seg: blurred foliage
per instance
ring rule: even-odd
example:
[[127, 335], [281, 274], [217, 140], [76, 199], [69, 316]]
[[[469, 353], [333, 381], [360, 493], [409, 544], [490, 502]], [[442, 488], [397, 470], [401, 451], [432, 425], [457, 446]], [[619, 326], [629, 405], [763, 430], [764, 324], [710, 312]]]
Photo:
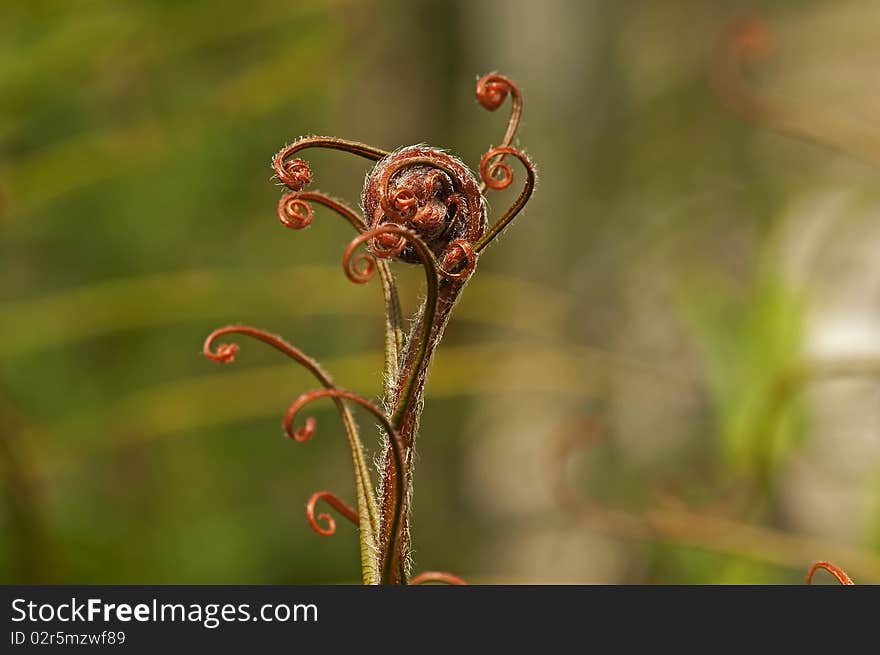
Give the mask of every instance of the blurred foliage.
[[731, 474], [751, 472], [767, 485], [775, 466], [788, 455], [803, 427], [785, 420], [792, 418], [790, 398], [780, 393], [780, 387], [789, 371], [796, 365], [801, 351], [800, 335], [803, 311], [794, 291], [787, 289], [776, 272], [762, 273], [744, 294], [719, 295], [718, 289], [725, 281], [709, 278], [701, 282], [708, 288], [697, 290], [701, 283], [692, 286], [687, 297], [694, 305], [684, 305], [683, 314], [694, 325], [695, 339], [702, 347], [707, 368], [707, 377], [716, 406], [715, 427], [721, 438], [719, 456], [731, 465]]
[[[865, 163], [877, 142], [877, 95], [852, 92], [877, 62], [878, 9], [867, 0], [760, 3], [774, 37], [774, 55], [748, 77], [756, 94], [770, 94], [784, 125], [733, 113], [711, 84], [719, 40], [742, 9], [737, 2], [396, 2], [386, 1], [11, 2], [0, 25], [0, 347], [0, 581], [76, 583], [339, 583], [359, 580], [356, 538], [347, 524], [330, 540], [310, 532], [302, 508], [311, 491], [325, 488], [352, 497], [347, 445], [329, 429], [306, 447], [282, 441], [279, 423], [286, 404], [314, 383], [258, 344], [245, 343], [237, 365], [220, 369], [199, 355], [203, 337], [220, 324], [243, 322], [278, 332], [321, 360], [340, 384], [368, 395], [380, 390], [380, 290], [349, 285], [338, 266], [349, 227], [321, 211], [308, 231], [294, 234], [278, 226], [268, 160], [285, 143], [305, 133], [340, 135], [389, 148], [423, 141], [449, 148], [472, 164], [501, 137], [505, 116], [482, 111], [472, 100], [474, 76], [496, 68], [522, 83], [526, 100], [521, 143], [540, 168], [539, 188], [527, 211], [485, 256], [454, 317], [430, 378], [415, 480], [414, 538], [418, 568], [448, 569], [476, 582], [799, 583], [814, 559], [832, 559], [858, 581], [880, 581], [880, 434], [867, 410], [842, 412], [837, 378], [857, 378], [875, 394], [876, 353], [856, 351], [814, 362], [810, 348], [839, 299], [869, 297], [877, 271], [852, 253], [877, 244], [876, 169]], [[336, 153], [315, 153], [316, 187], [357, 204], [366, 166]], [[400, 270], [406, 308], [413, 311], [420, 292], [418, 271]], [[564, 477], [585, 506], [572, 512], [552, 491]], [[843, 191], [853, 198], [850, 208], [812, 217]], [[873, 304], [855, 301], [863, 321], [880, 321]], [[553, 459], [570, 440], [578, 454], [556, 466]], [[496, 212], [508, 203], [513, 190], [488, 198]], [[858, 475], [847, 452], [859, 446]]]

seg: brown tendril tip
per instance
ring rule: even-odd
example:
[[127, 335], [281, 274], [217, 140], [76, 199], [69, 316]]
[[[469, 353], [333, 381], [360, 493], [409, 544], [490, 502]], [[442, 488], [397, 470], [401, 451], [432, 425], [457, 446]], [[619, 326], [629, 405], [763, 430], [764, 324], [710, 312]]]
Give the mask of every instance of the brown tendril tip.
[[331, 385], [329, 377], [316, 362], [279, 336], [253, 327], [241, 325], [233, 325], [217, 329], [210, 333], [203, 344], [203, 353], [206, 358], [221, 363], [232, 363], [240, 347], [236, 343], [219, 344], [214, 351], [214, 346], [217, 340], [226, 335], [235, 334], [249, 337], [262, 342], [281, 352], [301, 365], [308, 370], [324, 385]]
[[276, 177], [286, 186], [293, 191], [299, 191], [312, 182], [311, 171], [307, 162], [298, 158], [288, 159], [296, 153], [307, 148], [319, 148], [339, 150], [377, 161], [387, 155], [387, 151], [360, 143], [334, 137], [313, 136], [301, 138], [284, 148], [274, 156], [272, 166]]
[[286, 186], [292, 190], [298, 191], [312, 182], [312, 175], [308, 163], [301, 159], [294, 159], [282, 162], [276, 170], [278, 177], [282, 182]]
[[314, 435], [316, 430], [316, 420], [310, 416], [306, 421], [304, 426], [293, 431], [287, 423], [285, 423], [285, 430], [289, 437], [300, 443], [304, 443], [311, 439]]
[[461, 578], [446, 572], [428, 571], [420, 574], [414, 577], [409, 581], [409, 585], [421, 585], [434, 582], [450, 585], [461, 586], [466, 586], [468, 583]]
[[211, 351], [209, 343], [207, 341], [203, 351], [204, 355], [209, 359], [221, 363], [230, 363], [234, 362], [237, 353], [239, 349], [238, 345], [233, 343], [227, 344], [222, 344], [218, 345], [216, 351]]
[[[498, 156], [509, 155], [516, 157], [526, 169], [526, 179], [524, 188], [511, 206], [484, 234], [474, 246], [474, 251], [478, 253], [505, 229], [505, 228], [522, 209], [531, 197], [535, 184], [536, 175], [534, 166], [529, 158], [521, 151], [506, 145], [488, 150], [481, 159], [479, 172], [484, 184], [493, 189], [497, 190], [506, 189], [512, 182], [513, 178], [511, 168], [499, 160]], [[502, 177], [496, 177], [500, 171]]]
[[[315, 509], [317, 502], [322, 500], [326, 502], [342, 515], [354, 524], [358, 526], [359, 520], [357, 512], [346, 504], [336, 496], [328, 491], [318, 491], [311, 495], [307, 503], [306, 510], [306, 514], [310, 525], [315, 532], [323, 536], [330, 536], [334, 534], [336, 530], [336, 524], [334, 519], [326, 512], [315, 515]], [[327, 527], [322, 527], [317, 521], [324, 521]]]
[[[512, 148], [499, 147], [491, 149], [484, 154], [481, 160], [479, 170], [481, 178], [485, 185], [494, 190], [503, 190], [510, 186], [513, 180], [513, 176], [511, 168], [501, 160], [497, 158], [499, 154], [511, 154]], [[502, 174], [498, 178], [498, 172]]]
[[508, 125], [502, 145], [506, 146], [511, 144], [521, 118], [523, 104], [520, 90], [510, 79], [502, 75], [492, 73], [485, 75], [478, 80], [476, 87], [476, 97], [480, 104], [489, 111], [495, 111], [502, 105], [509, 93], [512, 97], [512, 110]]
[[314, 215], [312, 207], [294, 192], [285, 195], [279, 200], [278, 209], [278, 217], [282, 224], [289, 228], [298, 230], [307, 227], [311, 224]]
[[363, 219], [352, 209], [344, 203], [323, 193], [315, 191], [300, 191], [285, 194], [278, 202], [278, 216], [281, 223], [291, 229], [303, 229], [311, 224], [314, 214], [310, 203], [315, 202], [333, 211], [347, 221], [359, 232], [364, 231], [365, 227]]
[[349, 280], [357, 284], [366, 284], [373, 276], [376, 269], [376, 261], [374, 256], [368, 253], [361, 253], [353, 257], [354, 251], [362, 241], [357, 241], [357, 243], [353, 242], [347, 247], [343, 257], [343, 269], [346, 276]]
[[476, 97], [480, 104], [486, 109], [490, 111], [495, 111], [502, 105], [508, 94], [509, 89], [509, 85], [499, 80], [499, 76], [490, 74], [484, 76], [478, 80], [476, 88]]
[[827, 561], [819, 561], [812, 565], [807, 577], [807, 584], [812, 585], [813, 578], [817, 570], [821, 569], [825, 570], [835, 577], [841, 585], [849, 586], [855, 584], [849, 576], [841, 569]]

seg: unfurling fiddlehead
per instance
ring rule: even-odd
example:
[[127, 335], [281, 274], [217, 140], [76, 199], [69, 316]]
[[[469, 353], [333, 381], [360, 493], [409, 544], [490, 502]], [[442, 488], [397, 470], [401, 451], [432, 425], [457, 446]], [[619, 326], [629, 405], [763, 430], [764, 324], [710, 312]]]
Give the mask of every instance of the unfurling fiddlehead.
[[[234, 333], [264, 341], [308, 369], [325, 388], [300, 396], [289, 408], [283, 424], [286, 434], [301, 444], [312, 438], [317, 427], [313, 417], [294, 429], [294, 420], [304, 406], [320, 398], [333, 398], [344, 424], [352, 449], [358, 498], [357, 512], [328, 491], [313, 493], [307, 504], [307, 517], [312, 528], [322, 536], [335, 533], [335, 520], [327, 513], [314, 514], [317, 502], [323, 501], [360, 527], [364, 582], [407, 584], [409, 563], [408, 499], [411, 492], [411, 465], [428, 367], [461, 291], [475, 271], [480, 251], [511, 222], [527, 202], [535, 185], [534, 167], [524, 154], [511, 146], [523, 111], [520, 90], [505, 76], [490, 74], [477, 81], [477, 99], [485, 109], [495, 111], [511, 96], [511, 116], [501, 145], [490, 150], [480, 163], [479, 178], [460, 160], [442, 150], [422, 144], [389, 151], [334, 137], [311, 136], [296, 140], [276, 154], [271, 162], [276, 178], [291, 191], [278, 200], [277, 214], [284, 227], [299, 230], [309, 226], [314, 218], [313, 202], [339, 214], [359, 233], [345, 250], [342, 261], [345, 274], [354, 283], [366, 283], [378, 269], [383, 287], [386, 319], [384, 412], [367, 399], [335, 387], [319, 365], [279, 337], [250, 327], [232, 326], [215, 331], [205, 341], [204, 354], [213, 361], [232, 362], [239, 346], [233, 344], [213, 345], [221, 336]], [[366, 177], [362, 198], [363, 216], [325, 193], [303, 190], [313, 179], [310, 164], [296, 155], [309, 147], [344, 151], [377, 163]], [[377, 417], [386, 438], [381, 486], [381, 515], [372, 489], [366, 459], [348, 403], [357, 404]], [[426, 296], [407, 336], [403, 333], [403, 319], [390, 260], [423, 265], [426, 278]], [[525, 187], [514, 203], [487, 232], [485, 188], [506, 189], [514, 179], [510, 167], [502, 161], [507, 156], [516, 157], [526, 169]], [[448, 573], [426, 572], [412, 579], [412, 584], [431, 582], [464, 585], [464, 581]], [[355, 252], [364, 244], [368, 252]]]
[[843, 570], [827, 561], [819, 561], [812, 566], [807, 577], [807, 584], [812, 585], [814, 574], [820, 569], [825, 570], [835, 577], [841, 585], [849, 586], [855, 584], [852, 580]]
[[[472, 245], [483, 235], [486, 225], [485, 204], [475, 176], [462, 162], [441, 150], [422, 145], [400, 148], [381, 160], [367, 176], [362, 197], [365, 219], [372, 229], [357, 239], [359, 243], [368, 240], [374, 257], [424, 264], [427, 280], [427, 294], [401, 350], [400, 363], [396, 376], [386, 379], [386, 402], [392, 422], [399, 430], [411, 456], [422, 404], [422, 394], [429, 364], [459, 294], [476, 267], [477, 254]], [[393, 495], [394, 478], [390, 447], [386, 445], [381, 489], [383, 517], [380, 539], [383, 546], [392, 540], [389, 495]], [[400, 561], [408, 566], [408, 534], [407, 511], [404, 511]], [[357, 278], [368, 278], [371, 273], [371, 263], [359, 257], [357, 268], [345, 267]], [[403, 581], [407, 576], [403, 571], [395, 582]]]
[[[379, 161], [367, 178], [362, 197], [365, 219], [372, 229], [385, 225], [396, 225], [409, 228], [425, 242], [436, 258], [443, 258], [451, 243], [459, 239], [474, 243], [481, 237], [486, 227], [485, 204], [473, 173], [458, 159], [438, 149], [420, 145], [399, 149]], [[421, 260], [411, 243], [395, 257], [409, 263], [417, 263]], [[392, 248], [399, 240], [390, 235], [378, 241], [381, 248]]]
[[[323, 512], [315, 516], [315, 509], [317, 502], [323, 500], [354, 524], [357, 525], [359, 519], [357, 511], [347, 505], [335, 495], [326, 491], [321, 491], [313, 493], [307, 503], [306, 510], [306, 514], [310, 525], [315, 532], [323, 536], [332, 536], [335, 532], [336, 527], [335, 520], [328, 514]], [[325, 521], [327, 528], [322, 527], [317, 521]], [[314, 425], [311, 430], [314, 432]]]

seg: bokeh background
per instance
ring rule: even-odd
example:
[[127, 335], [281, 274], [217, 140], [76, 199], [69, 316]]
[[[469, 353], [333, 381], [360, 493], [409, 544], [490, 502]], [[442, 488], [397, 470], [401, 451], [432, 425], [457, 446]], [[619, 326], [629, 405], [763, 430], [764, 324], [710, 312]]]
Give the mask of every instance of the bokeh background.
[[[379, 284], [352, 286], [339, 269], [350, 226], [321, 211], [307, 232], [286, 231], [274, 216], [280, 190], [270, 178], [270, 156], [303, 133], [338, 135], [388, 148], [422, 142], [449, 148], [472, 165], [501, 137], [509, 108], [487, 113], [473, 99], [476, 76], [496, 69], [519, 81], [526, 99], [519, 141], [539, 167], [539, 187], [527, 210], [481, 260], [434, 363], [419, 443], [413, 522], [416, 568], [449, 570], [478, 583], [800, 583], [813, 560], [831, 559], [859, 582], [880, 582], [880, 214], [880, 5], [873, 0], [738, 2], [718, 0], [409, 2], [356, 1], [5, 2], [0, 31], [0, 581], [71, 583], [342, 583], [359, 581], [356, 531], [341, 520], [334, 538], [320, 538], [306, 524], [303, 505], [312, 491], [326, 488], [353, 502], [350, 457], [329, 405], [317, 411], [323, 437], [301, 447], [281, 437], [280, 420], [288, 403], [315, 382], [265, 347], [246, 342], [235, 366], [219, 367], [200, 356], [201, 341], [215, 327], [240, 321], [280, 333], [322, 361], [341, 385], [371, 396], [380, 393], [382, 327]], [[367, 165], [342, 153], [309, 152], [318, 188], [357, 203]], [[409, 311], [420, 297], [419, 272], [398, 264]], [[511, 190], [489, 198], [496, 212], [510, 202]]]

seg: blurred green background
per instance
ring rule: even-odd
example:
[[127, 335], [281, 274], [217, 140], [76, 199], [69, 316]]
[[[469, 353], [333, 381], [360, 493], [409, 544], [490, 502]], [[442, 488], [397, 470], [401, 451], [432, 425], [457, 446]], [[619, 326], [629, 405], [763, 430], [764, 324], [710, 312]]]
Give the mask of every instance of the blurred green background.
[[[382, 327], [379, 283], [355, 287], [343, 277], [339, 262], [351, 228], [322, 210], [306, 232], [286, 231], [277, 220], [269, 159], [282, 145], [303, 134], [338, 135], [388, 148], [423, 142], [451, 149], [472, 166], [502, 136], [509, 106], [490, 114], [473, 101], [475, 77], [495, 69], [520, 82], [526, 101], [519, 142], [540, 168], [537, 194], [503, 239], [485, 253], [447, 332], [429, 380], [415, 478], [413, 529], [416, 569], [442, 569], [481, 583], [801, 583], [812, 561], [829, 558], [859, 582], [880, 582], [880, 262], [880, 84], [880, 7], [872, 0], [751, 2], [752, 22], [743, 24], [742, 3], [730, 1], [452, 2], [313, 1], [119, 2], [5, 2], [0, 27], [0, 313], [0, 581], [34, 583], [342, 583], [360, 580], [356, 531], [341, 520], [334, 538], [320, 538], [305, 523], [304, 504], [312, 490], [329, 489], [354, 502], [349, 452], [330, 408], [317, 409], [324, 436], [302, 447], [283, 439], [279, 423], [288, 403], [315, 382], [265, 347], [245, 341], [236, 365], [222, 368], [201, 357], [201, 342], [213, 328], [238, 321], [278, 332], [320, 360], [341, 385], [371, 396], [380, 392]], [[309, 152], [317, 188], [357, 204], [367, 165], [341, 153]], [[421, 273], [398, 263], [408, 309], [415, 309]], [[739, 80], [729, 58], [743, 42], [760, 52]], [[488, 198], [496, 213], [510, 203], [512, 190]]]

